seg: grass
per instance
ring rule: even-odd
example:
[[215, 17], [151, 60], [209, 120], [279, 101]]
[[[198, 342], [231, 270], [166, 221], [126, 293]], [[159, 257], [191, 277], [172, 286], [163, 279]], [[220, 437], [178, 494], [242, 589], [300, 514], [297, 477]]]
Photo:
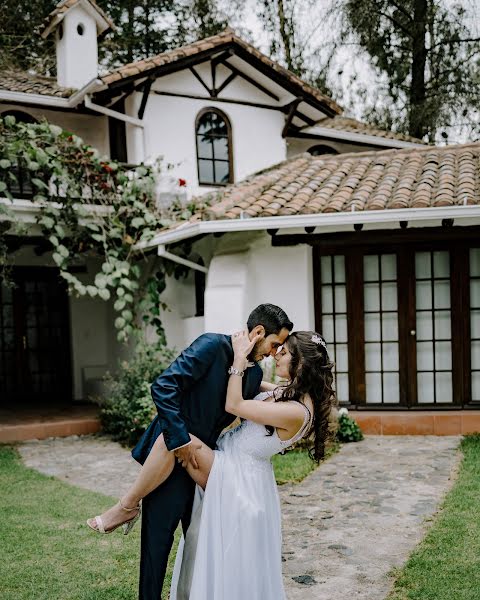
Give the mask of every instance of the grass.
[[463, 437], [460, 447], [463, 453], [463, 457], [457, 481], [446, 497], [440, 510], [426, 536], [413, 553], [402, 570], [398, 572], [394, 588], [387, 600], [480, 600], [480, 434]]
[[0, 512], [1, 516], [0, 543], [2, 550], [2, 560], [0, 564], [0, 597], [5, 600], [134, 600], [138, 597], [137, 590], [139, 554], [139, 526], [135, 527], [130, 535], [124, 536], [118, 532], [111, 535], [101, 536], [90, 531], [85, 525], [86, 518], [111, 506], [114, 500], [106, 496], [77, 488], [50, 477], [45, 476], [23, 466], [15, 450], [0, 446]]
[[[140, 526], [136, 526], [130, 535], [124, 536], [119, 532], [104, 536], [92, 533], [85, 525], [85, 519], [106, 509], [116, 500], [103, 495], [78, 488], [24, 467], [15, 449], [0, 446], [0, 512], [1, 516], [0, 539], [2, 558], [0, 565], [0, 597], [5, 600], [136, 600], [139, 563]], [[309, 458], [305, 450], [295, 450], [275, 458], [275, 471], [279, 483], [300, 480], [316, 466]], [[172, 552], [164, 590], [169, 588], [175, 552]]]
[[[316, 463], [309, 458], [308, 451], [302, 448], [297, 448], [288, 451], [283, 455], [275, 455], [272, 460], [276, 479], [279, 485], [290, 483], [297, 483], [301, 481], [317, 467]], [[326, 460], [338, 450], [341, 445], [336, 445], [328, 448], [326, 454]]]

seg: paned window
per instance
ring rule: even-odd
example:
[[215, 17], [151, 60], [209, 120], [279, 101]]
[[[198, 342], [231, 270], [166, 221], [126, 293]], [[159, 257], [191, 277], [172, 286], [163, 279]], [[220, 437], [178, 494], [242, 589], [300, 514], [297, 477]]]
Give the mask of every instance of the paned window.
[[396, 254], [386, 254], [382, 255], [364, 255], [364, 319], [365, 355], [366, 403], [399, 403], [399, 343], [398, 320]]
[[334, 374], [335, 378], [335, 388], [337, 396], [340, 402], [349, 402], [348, 361], [348, 341], [345, 268], [345, 256], [322, 256], [321, 261], [321, 292], [322, 314], [322, 328], [321, 332], [327, 342], [329, 357], [335, 364]]
[[198, 174], [199, 184], [220, 186], [233, 182], [232, 150], [231, 127], [227, 117], [216, 109], [207, 109], [199, 114], [196, 125], [196, 135]]
[[418, 397], [418, 404], [433, 403], [452, 403], [452, 343], [451, 320], [450, 277], [450, 257], [448, 251], [437, 251], [435, 252], [416, 252], [415, 257], [416, 301], [417, 377]]
[[470, 305], [471, 309], [470, 314], [471, 352], [471, 375], [472, 401], [476, 402], [480, 402], [480, 248], [470, 248]]

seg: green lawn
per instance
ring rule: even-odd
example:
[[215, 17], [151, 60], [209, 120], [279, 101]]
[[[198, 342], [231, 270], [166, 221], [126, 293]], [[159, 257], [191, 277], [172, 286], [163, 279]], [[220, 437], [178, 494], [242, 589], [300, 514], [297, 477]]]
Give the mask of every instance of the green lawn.
[[[103, 536], [94, 533], [85, 526], [85, 519], [111, 506], [114, 499], [75, 487], [25, 467], [14, 449], [0, 446], [0, 546], [2, 553], [0, 564], [0, 599], [5, 600], [136, 600], [137, 594], [140, 526], [136, 526], [130, 535], [124, 537], [119, 531]], [[300, 479], [311, 471], [314, 465], [303, 450], [295, 450], [275, 459], [275, 469], [279, 482]], [[165, 587], [168, 591], [174, 556], [173, 551]]]
[[480, 600], [480, 435], [465, 436], [461, 444], [461, 449], [464, 455], [456, 484], [448, 494], [427, 535], [412, 554], [404, 568], [398, 573], [394, 591], [389, 595], [388, 600]]

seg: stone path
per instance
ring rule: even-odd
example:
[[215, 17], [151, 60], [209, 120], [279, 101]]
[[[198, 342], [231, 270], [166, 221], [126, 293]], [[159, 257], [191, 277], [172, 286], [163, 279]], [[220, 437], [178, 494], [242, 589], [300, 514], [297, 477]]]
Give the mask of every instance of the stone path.
[[[284, 572], [288, 600], [383, 600], [387, 596], [393, 581], [389, 574], [392, 568], [402, 566], [413, 549], [422, 538], [442, 498], [451, 485], [460, 459], [458, 450], [459, 437], [409, 436], [368, 436], [364, 441], [343, 446], [341, 450], [300, 484], [280, 487], [283, 510]], [[23, 443], [19, 448], [25, 464], [78, 486], [119, 497], [138, 472], [138, 467], [125, 449], [101, 436], [73, 437]]]

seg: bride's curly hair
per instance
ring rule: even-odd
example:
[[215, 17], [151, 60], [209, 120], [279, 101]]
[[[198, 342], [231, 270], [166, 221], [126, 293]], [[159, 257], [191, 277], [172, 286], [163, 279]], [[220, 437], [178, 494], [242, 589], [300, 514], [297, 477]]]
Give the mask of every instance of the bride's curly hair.
[[[281, 389], [281, 393], [276, 397], [276, 401], [290, 401], [295, 400], [303, 403], [303, 397], [308, 393], [313, 403], [313, 412], [310, 429], [304, 437], [311, 437], [313, 445], [309, 452], [312, 459], [318, 462], [324, 458], [326, 445], [331, 435], [330, 422], [330, 415], [333, 407], [336, 403], [335, 393], [332, 387], [333, 381], [332, 367], [334, 366], [330, 359], [326, 348], [321, 342], [325, 343], [324, 338], [317, 333], [310, 331], [298, 331], [290, 334], [285, 343], [291, 355], [291, 361], [289, 367], [290, 383]], [[268, 431], [273, 433], [273, 428], [267, 427]]]

